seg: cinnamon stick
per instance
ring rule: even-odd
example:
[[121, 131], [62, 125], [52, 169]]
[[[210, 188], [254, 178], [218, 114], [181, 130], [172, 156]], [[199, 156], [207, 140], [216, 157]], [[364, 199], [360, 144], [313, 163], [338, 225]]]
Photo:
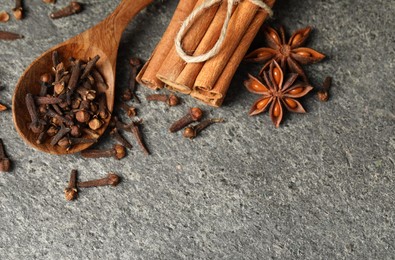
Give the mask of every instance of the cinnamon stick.
[[197, 1], [198, 0], [180, 0], [172, 19], [167, 29], [149, 59], [143, 67], [138, 75], [137, 74], [136, 80], [141, 84], [153, 89], [160, 89], [164, 87], [164, 83], [156, 78], [156, 74], [166, 57], [169, 52], [174, 44], [174, 39], [182, 24], [182, 23], [186, 18], [192, 11]]
[[[167, 89], [178, 91], [182, 93], [189, 94], [191, 90], [190, 88], [187, 88], [182, 85], [176, 84], [176, 80], [178, 76], [184, 68], [186, 64], [184, 60], [179, 56], [177, 52], [174, 44], [159, 70], [156, 76], [163, 82], [167, 84]], [[184, 51], [190, 55], [194, 53], [196, 48], [199, 44], [201, 40], [204, 36], [218, 10], [218, 5], [212, 7], [208, 10], [201, 14], [195, 21], [190, 29], [186, 33], [182, 43]], [[206, 1], [207, 0], [199, 0], [196, 4], [194, 10]]]
[[[215, 84], [212, 90], [195, 89], [191, 94], [191, 96], [206, 103], [207, 104], [212, 106], [217, 107], [221, 106], [223, 102], [229, 87], [232, 79], [240, 63], [244, 57], [251, 43], [256, 36], [261, 26], [269, 14], [262, 10], [258, 11], [255, 17], [252, 21], [246, 33], [243, 37], [239, 45], [230, 59], [227, 64], [221, 75]], [[274, 4], [275, 0], [270, 0], [266, 2], [271, 8]]]
[[257, 12], [261, 8], [249, 1], [243, 1], [237, 6], [235, 11], [230, 20], [225, 40], [220, 52], [213, 58], [205, 62], [204, 66], [197, 77], [194, 85], [194, 89], [210, 90], [212, 89], [228, 63], [234, 52], [239, 45], [241, 41]]
[[[207, 52], [214, 46], [220, 35], [221, 31], [227, 12], [227, 3], [223, 2], [219, 8], [211, 24], [203, 38], [200, 42], [197, 48], [194, 53], [194, 55], [200, 55]], [[190, 94], [196, 79], [205, 63], [203, 62], [201, 63], [188, 63], [180, 73], [174, 83], [168, 83], [172, 88], [178, 90], [183, 89], [188, 90], [184, 92]]]

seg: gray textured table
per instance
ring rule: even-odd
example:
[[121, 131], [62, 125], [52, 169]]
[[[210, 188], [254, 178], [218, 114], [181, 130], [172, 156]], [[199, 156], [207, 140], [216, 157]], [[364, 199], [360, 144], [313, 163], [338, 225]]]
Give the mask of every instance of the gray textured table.
[[[190, 141], [168, 133], [167, 127], [190, 106], [200, 104], [187, 97], [181, 107], [169, 109], [164, 105], [142, 103], [138, 108], [144, 121], [144, 132], [153, 156], [145, 157], [132, 139], [135, 148], [120, 162], [109, 159], [85, 160], [78, 155], [58, 157], [38, 152], [25, 145], [15, 131], [10, 111], [0, 114], [0, 136], [6, 143], [7, 151], [14, 163], [14, 171], [0, 175], [0, 259], [393, 259], [395, 255], [394, 121], [395, 1], [373, 1], [370, 6], [363, 0], [323, 1], [310, 0], [300, 1], [278, 0], [275, 10], [276, 23], [283, 23], [289, 32], [310, 24], [315, 28], [308, 45], [328, 55], [324, 62], [305, 68], [312, 82], [318, 86], [328, 74], [334, 77], [331, 102], [321, 103], [311, 96], [304, 104], [309, 113], [305, 115], [289, 114], [280, 128], [275, 130], [267, 114], [248, 118], [247, 113], [256, 96], [247, 92], [241, 85], [247, 71], [257, 74], [259, 68], [242, 65], [232, 84], [228, 98], [221, 109], [206, 108], [210, 116], [225, 117], [228, 123], [210, 128], [198, 139]], [[23, 70], [44, 50], [91, 27], [113, 10], [119, 1], [83, 1], [87, 8], [79, 15], [55, 21], [46, 18], [53, 7], [38, 0], [28, 1], [26, 20], [19, 22], [14, 21], [0, 25], [0, 29], [18, 32], [26, 36], [22, 41], [0, 42], [0, 80], [6, 88], [0, 92], [0, 100], [10, 106], [14, 87]], [[128, 84], [128, 59], [132, 56], [148, 58], [169, 21], [178, 1], [157, 1], [134, 20], [123, 36], [119, 54], [117, 86], [122, 89]], [[72, 168], [79, 169], [81, 180], [94, 179], [114, 170], [124, 178], [119, 187], [83, 190], [76, 202], [66, 202], [62, 193]], [[0, 9], [11, 10], [12, 1], [0, 4]], [[140, 86], [139, 97], [152, 92]], [[59, 0], [57, 7], [65, 5], [68, 1]], [[109, 146], [111, 141], [106, 139], [101, 146]]]

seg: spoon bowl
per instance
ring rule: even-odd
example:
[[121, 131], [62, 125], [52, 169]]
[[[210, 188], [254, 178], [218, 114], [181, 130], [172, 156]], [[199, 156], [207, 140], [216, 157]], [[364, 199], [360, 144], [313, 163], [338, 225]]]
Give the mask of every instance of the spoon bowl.
[[[52, 52], [57, 51], [61, 60], [67, 68], [70, 64], [68, 59], [72, 57], [80, 60], [87, 61], [99, 54], [100, 58], [96, 65], [97, 70], [101, 73], [109, 89], [97, 89], [98, 92], [104, 92], [107, 99], [107, 108], [110, 113], [113, 111], [114, 103], [116, 61], [119, 43], [122, 33], [131, 19], [142, 9], [154, 0], [123, 0], [112, 14], [103, 21], [94, 27], [50, 49], [44, 53], [31, 64], [25, 71], [19, 80], [14, 91], [12, 108], [13, 118], [16, 130], [25, 142], [36, 149], [47, 153], [59, 155], [76, 153], [85, 149], [93, 144], [81, 144], [75, 145], [68, 150], [57, 145], [52, 146], [49, 139], [40, 145], [36, 143], [38, 135], [33, 133], [29, 128], [31, 121], [25, 101], [26, 94], [30, 93], [34, 95], [38, 95], [40, 91], [40, 75], [52, 71]], [[100, 137], [104, 133], [110, 121], [110, 117], [108, 117], [101, 128], [97, 132]]]

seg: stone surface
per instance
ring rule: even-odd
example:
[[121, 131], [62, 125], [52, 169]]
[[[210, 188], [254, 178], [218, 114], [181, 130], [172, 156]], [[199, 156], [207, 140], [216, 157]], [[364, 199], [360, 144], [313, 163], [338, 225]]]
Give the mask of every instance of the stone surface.
[[[170, 123], [183, 114], [188, 107], [201, 104], [185, 96], [182, 106], [170, 109], [164, 105], [145, 102], [144, 96], [152, 92], [140, 86], [138, 93], [144, 103], [137, 106], [144, 121], [144, 134], [154, 155], [147, 157], [142, 154], [134, 139], [130, 137], [134, 147], [128, 157], [120, 161], [109, 159], [86, 160], [77, 155], [58, 157], [41, 153], [26, 146], [15, 131], [10, 110], [0, 114], [0, 135], [14, 164], [14, 171], [0, 176], [0, 259], [393, 259], [395, 252], [394, 204], [395, 196], [394, 76], [395, 52], [395, 6], [393, 1], [375, 1], [368, 5], [363, 0], [293, 1], [277, 0], [274, 24], [283, 23], [289, 32], [310, 24], [315, 28], [308, 45], [328, 55], [324, 62], [305, 68], [312, 82], [318, 87], [328, 74], [335, 78], [329, 103], [320, 103], [313, 95], [304, 101], [308, 115], [288, 114], [280, 129], [275, 129], [267, 114], [248, 118], [247, 113], [256, 96], [247, 92], [241, 84], [247, 73], [257, 74], [259, 66], [242, 65], [234, 79], [230, 93], [221, 109], [205, 108], [209, 117], [226, 117], [227, 123], [210, 127], [198, 138], [192, 141], [181, 138], [180, 134], [169, 134], [167, 129]], [[26, 38], [12, 42], [0, 42], [0, 80], [6, 88], [0, 92], [0, 100], [10, 106], [14, 87], [23, 70], [46, 49], [87, 29], [98, 22], [113, 10], [119, 1], [85, 1], [85, 10], [81, 14], [55, 21], [47, 18], [51, 10], [67, 4], [67, 0], [59, 0], [55, 6], [43, 4], [40, 0], [26, 1], [26, 19], [0, 25], [0, 29], [22, 33]], [[128, 59], [132, 56], [148, 57], [163, 33], [178, 1], [158, 1], [138, 16], [125, 32], [120, 46], [117, 79], [117, 85], [120, 90], [128, 84]], [[115, 170], [124, 180], [117, 188], [107, 187], [81, 190], [77, 201], [66, 203], [63, 193], [70, 171], [78, 168], [80, 180], [99, 178]], [[6, 1], [0, 9], [11, 11], [13, 1]], [[101, 147], [111, 146], [111, 140], [105, 139]], [[259, 36], [254, 45], [260, 46]]]

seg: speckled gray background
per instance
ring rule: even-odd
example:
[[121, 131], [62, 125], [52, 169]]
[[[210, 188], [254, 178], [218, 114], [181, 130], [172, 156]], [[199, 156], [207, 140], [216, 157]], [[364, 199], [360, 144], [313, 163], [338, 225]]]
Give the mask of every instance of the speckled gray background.
[[[310, 25], [315, 28], [308, 45], [328, 55], [328, 60], [305, 69], [314, 85], [319, 85], [328, 74], [334, 77], [331, 102], [321, 103], [312, 95], [304, 103], [309, 113], [305, 115], [289, 114], [280, 128], [275, 130], [267, 114], [248, 118], [247, 113], [256, 96], [247, 92], [241, 84], [247, 72], [257, 73], [258, 67], [241, 66], [223, 107], [219, 109], [205, 108], [210, 116], [227, 118], [227, 123], [210, 128], [194, 141], [185, 140], [178, 134], [170, 135], [167, 129], [170, 123], [183, 114], [187, 107], [200, 104], [187, 97], [181, 107], [169, 109], [164, 105], [142, 103], [138, 108], [144, 123], [144, 133], [153, 155], [145, 158], [131, 137], [134, 147], [126, 158], [118, 162], [111, 159], [84, 160], [79, 156], [56, 157], [33, 150], [24, 144], [15, 131], [10, 110], [0, 114], [0, 134], [14, 163], [14, 171], [0, 175], [0, 259], [381, 259], [395, 259], [394, 202], [395, 198], [394, 155], [395, 147], [394, 124], [395, 120], [394, 99], [395, 2], [380, 0], [367, 2], [362, 0], [313, 0], [297, 1], [277, 0], [274, 23], [283, 23], [289, 31]], [[85, 11], [79, 15], [55, 21], [46, 18], [54, 7], [39, 0], [31, 0], [26, 7], [27, 16], [23, 21], [0, 24], [0, 29], [18, 32], [26, 36], [22, 41], [0, 42], [0, 80], [6, 88], [0, 92], [0, 100], [10, 106], [14, 87], [18, 78], [27, 66], [46, 49], [87, 29], [98, 22], [113, 10], [119, 1], [80, 1], [86, 3]], [[177, 4], [175, 0], [156, 2], [137, 17], [124, 34], [120, 47], [117, 80], [117, 87], [125, 88], [128, 77], [128, 59], [132, 56], [148, 57], [163, 33]], [[113, 170], [123, 176], [123, 183], [116, 188], [100, 188], [81, 191], [77, 202], [65, 202], [63, 193], [70, 171], [77, 167], [83, 180], [100, 177]], [[0, 9], [11, 10], [13, 1], [1, 2]], [[141, 87], [138, 94], [142, 98], [151, 91]], [[69, 1], [59, 0], [56, 8], [64, 5]], [[105, 139], [102, 147], [110, 146], [110, 140]]]

